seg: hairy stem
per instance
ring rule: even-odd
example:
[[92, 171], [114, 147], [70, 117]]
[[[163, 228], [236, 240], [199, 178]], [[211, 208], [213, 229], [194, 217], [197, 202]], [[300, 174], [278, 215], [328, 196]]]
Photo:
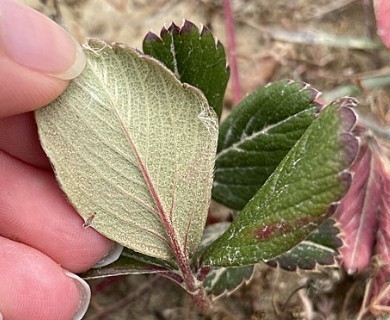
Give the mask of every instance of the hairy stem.
[[200, 312], [205, 315], [209, 315], [211, 311], [211, 304], [209, 299], [206, 293], [203, 285], [202, 285], [198, 287], [198, 290], [196, 294], [191, 296], [194, 303]]
[[211, 305], [203, 286], [202, 282], [198, 281], [196, 275], [192, 270], [190, 266], [188, 257], [187, 257], [179, 244], [172, 228], [168, 228], [168, 232], [172, 245], [173, 250], [177, 259], [182, 276], [184, 282], [182, 286], [190, 295], [196, 306], [202, 314], [208, 314], [210, 311]]

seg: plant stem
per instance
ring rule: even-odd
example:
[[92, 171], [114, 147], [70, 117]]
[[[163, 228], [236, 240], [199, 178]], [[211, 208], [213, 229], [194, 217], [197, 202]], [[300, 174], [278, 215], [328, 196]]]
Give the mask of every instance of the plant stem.
[[191, 297], [194, 303], [197, 307], [200, 312], [204, 315], [209, 315], [211, 311], [211, 304], [209, 299], [206, 293], [203, 285], [201, 285], [200, 287], [199, 285], [196, 295], [191, 295]]
[[173, 249], [179, 265], [180, 270], [182, 274], [184, 282], [182, 286], [191, 296], [194, 303], [202, 314], [209, 314], [211, 307], [210, 302], [204, 289], [202, 282], [198, 281], [195, 275], [190, 266], [189, 261], [185, 253], [181, 248], [178, 242], [174, 232], [173, 228], [168, 228], [168, 234], [169, 234]]

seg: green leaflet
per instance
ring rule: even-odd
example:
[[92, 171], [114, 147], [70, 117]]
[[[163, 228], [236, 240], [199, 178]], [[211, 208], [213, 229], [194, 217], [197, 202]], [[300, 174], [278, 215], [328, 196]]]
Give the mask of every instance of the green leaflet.
[[87, 65], [82, 75], [71, 83], [65, 93], [50, 105], [35, 112], [41, 142], [54, 167], [58, 181], [79, 214], [94, 228], [106, 236], [139, 253], [175, 263], [178, 256], [189, 256], [197, 247], [200, 241], [209, 205], [218, 130], [218, 119], [202, 94], [196, 88], [180, 83], [172, 73], [156, 61], [135, 51], [118, 44], [111, 47], [97, 40], [91, 40], [86, 47]]
[[106, 266], [98, 268], [93, 268], [79, 275], [85, 279], [93, 279], [114, 276], [133, 274], [163, 273], [173, 269], [177, 269], [177, 267], [173, 267], [168, 264], [163, 260], [158, 259], [148, 256], [143, 255], [136, 252], [125, 247], [120, 257], [114, 262]]
[[348, 132], [353, 128], [356, 119], [352, 109], [340, 107], [351, 103], [349, 99], [332, 104], [324, 109], [282, 161], [274, 172], [259, 191], [244, 208], [224, 234], [205, 251], [201, 260], [204, 265], [214, 267], [224, 267], [254, 264], [262, 260], [269, 260], [289, 250], [300, 242], [335, 210], [336, 204], [349, 188], [350, 182], [350, 174], [344, 171], [349, 167], [357, 152], [358, 146], [357, 139]]
[[234, 108], [232, 112], [222, 124], [220, 130], [216, 163], [215, 178], [213, 184], [212, 196], [217, 201], [236, 210], [241, 210], [256, 193], [312, 122], [319, 107], [314, 100], [319, 95], [317, 91], [304, 83], [288, 81], [281, 81], [259, 89], [247, 97]]
[[315, 230], [304, 240], [287, 252], [284, 253], [275, 259], [268, 262], [269, 265], [274, 266], [279, 266], [284, 269], [291, 271], [298, 269], [313, 270], [319, 265], [335, 265], [338, 254], [338, 249], [342, 244], [342, 240], [338, 237], [340, 233], [339, 229], [335, 225], [334, 220], [328, 219]]
[[219, 41], [216, 42], [212, 34], [207, 28], [203, 27], [201, 33], [194, 24], [186, 20], [181, 28], [172, 23], [168, 29], [164, 28], [161, 30], [160, 37], [153, 33], [149, 32], [146, 36], [143, 42], [143, 52], [152, 56], [166, 65], [178, 78], [181, 82], [190, 84], [200, 89], [205, 95], [210, 105], [220, 118], [224, 96], [229, 76], [224, 48]]
[[[244, 283], [249, 282], [254, 272], [254, 268], [253, 264], [248, 266], [230, 268], [217, 268], [209, 271], [203, 282], [206, 292], [214, 298], [218, 298], [226, 294], [230, 294], [239, 288]], [[222, 223], [213, 224], [205, 228], [201, 243], [197, 255], [201, 254], [202, 250], [214, 242], [228, 227], [231, 224], [226, 222], [220, 222]]]
[[218, 298], [226, 294], [230, 294], [241, 287], [242, 284], [249, 282], [253, 274], [254, 270], [254, 265], [248, 265], [246, 266], [230, 268], [219, 268], [211, 270], [210, 272], [204, 280], [204, 284], [206, 292], [211, 295], [215, 298]]

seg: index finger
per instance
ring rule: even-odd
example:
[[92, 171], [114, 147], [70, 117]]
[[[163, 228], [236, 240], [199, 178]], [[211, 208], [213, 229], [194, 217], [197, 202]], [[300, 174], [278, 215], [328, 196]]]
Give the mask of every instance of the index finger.
[[10, 0], [0, 0], [0, 117], [31, 111], [47, 104], [53, 100], [65, 90], [69, 80], [78, 76], [85, 66], [85, 57], [81, 48], [68, 33], [48, 18], [34, 10], [28, 7]]

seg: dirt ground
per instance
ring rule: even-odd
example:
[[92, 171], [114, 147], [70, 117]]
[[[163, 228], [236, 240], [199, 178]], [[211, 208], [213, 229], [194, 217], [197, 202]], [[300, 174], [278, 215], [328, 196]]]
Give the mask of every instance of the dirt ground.
[[[384, 145], [389, 138], [390, 118], [390, 52], [377, 44], [375, 25], [368, 1], [364, 0], [231, 0], [235, 25], [236, 51], [242, 97], [265, 83], [286, 78], [308, 82], [324, 94], [323, 99], [327, 101], [342, 95], [350, 94], [360, 98], [362, 119], [381, 137]], [[365, 281], [363, 276], [347, 277], [337, 269], [330, 268], [310, 274], [290, 273], [260, 265], [250, 282], [228, 297], [224, 297], [215, 301], [213, 320], [274, 319], [354, 319]], [[185, 18], [199, 26], [205, 24], [226, 47], [227, 42], [223, 4], [223, 0], [157, 0], [151, 1], [137, 0], [22, 0], [26, 3], [49, 16], [69, 30], [78, 41], [84, 42], [87, 37], [99, 38], [109, 42], [122, 42], [141, 49], [143, 36], [150, 30], [158, 33], [163, 25], [169, 26], [172, 20], [179, 26]], [[93, 296], [90, 309], [85, 319], [143, 319], [147, 320], [174, 319], [205, 319], [195, 311], [189, 297], [179, 288], [163, 279], [152, 276], [126, 276], [114, 280], [92, 281]], [[226, 95], [225, 108], [227, 112], [232, 107], [234, 98], [230, 83]], [[366, 39], [359, 42], [352, 38]]]

